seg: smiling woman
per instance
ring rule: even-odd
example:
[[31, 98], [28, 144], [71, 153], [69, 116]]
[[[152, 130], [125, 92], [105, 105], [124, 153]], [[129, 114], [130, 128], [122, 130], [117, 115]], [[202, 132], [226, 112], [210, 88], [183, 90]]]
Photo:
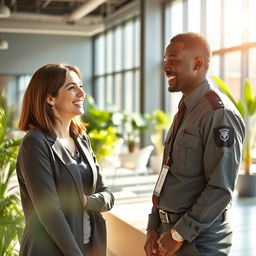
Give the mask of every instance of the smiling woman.
[[91, 147], [89, 139], [85, 131], [85, 125], [79, 117], [84, 113], [83, 102], [85, 95], [79, 69], [77, 67], [61, 64], [48, 64], [36, 71], [31, 80], [25, 92], [19, 125], [20, 129], [27, 132], [20, 148], [17, 163], [17, 174], [21, 193], [21, 197], [26, 224], [21, 245], [20, 256], [33, 255], [42, 256], [46, 255], [99, 256], [106, 256], [106, 229], [105, 222], [100, 213], [111, 209], [115, 198], [105, 185], [100, 173], [100, 168]]

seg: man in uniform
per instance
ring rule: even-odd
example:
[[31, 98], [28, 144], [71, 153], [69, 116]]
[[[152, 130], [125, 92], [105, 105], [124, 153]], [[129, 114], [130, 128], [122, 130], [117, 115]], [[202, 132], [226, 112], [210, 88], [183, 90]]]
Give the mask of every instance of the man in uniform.
[[225, 96], [210, 86], [206, 78], [211, 56], [210, 48], [205, 38], [195, 33], [184, 33], [174, 36], [165, 51], [163, 71], [168, 79], [168, 92], [182, 92], [183, 96], [179, 105], [179, 110], [176, 116], [164, 143], [164, 152], [162, 168], [154, 190], [152, 211], [149, 215], [147, 230], [147, 238], [144, 248], [147, 256], [200, 256], [227, 256], [230, 250], [232, 233], [227, 216], [227, 212], [231, 203], [231, 199], [241, 160], [243, 143], [245, 134], [244, 123], [236, 108]]

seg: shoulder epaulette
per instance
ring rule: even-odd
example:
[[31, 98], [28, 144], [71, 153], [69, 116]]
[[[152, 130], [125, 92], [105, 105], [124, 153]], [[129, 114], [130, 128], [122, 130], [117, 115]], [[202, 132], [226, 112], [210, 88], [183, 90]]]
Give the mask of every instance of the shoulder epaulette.
[[208, 100], [212, 106], [214, 110], [222, 108], [224, 108], [224, 105], [221, 99], [217, 93], [214, 91], [212, 90], [210, 91], [205, 95]]

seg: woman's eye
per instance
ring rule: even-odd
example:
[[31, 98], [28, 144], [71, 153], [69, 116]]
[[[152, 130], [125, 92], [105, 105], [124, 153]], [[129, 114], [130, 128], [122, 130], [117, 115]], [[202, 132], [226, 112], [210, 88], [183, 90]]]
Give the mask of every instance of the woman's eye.
[[67, 89], [70, 90], [71, 90], [75, 88], [76, 87], [72, 86]]

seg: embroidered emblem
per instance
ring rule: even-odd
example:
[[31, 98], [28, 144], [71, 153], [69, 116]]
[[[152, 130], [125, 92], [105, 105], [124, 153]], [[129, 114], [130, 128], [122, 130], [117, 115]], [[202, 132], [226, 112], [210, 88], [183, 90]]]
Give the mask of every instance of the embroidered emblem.
[[225, 142], [226, 141], [229, 139], [229, 129], [224, 128], [219, 130], [220, 134], [220, 139]]
[[214, 128], [214, 132], [215, 142], [217, 146], [222, 147], [231, 147], [233, 145], [234, 141], [234, 128], [232, 127], [225, 126], [222, 126]]

